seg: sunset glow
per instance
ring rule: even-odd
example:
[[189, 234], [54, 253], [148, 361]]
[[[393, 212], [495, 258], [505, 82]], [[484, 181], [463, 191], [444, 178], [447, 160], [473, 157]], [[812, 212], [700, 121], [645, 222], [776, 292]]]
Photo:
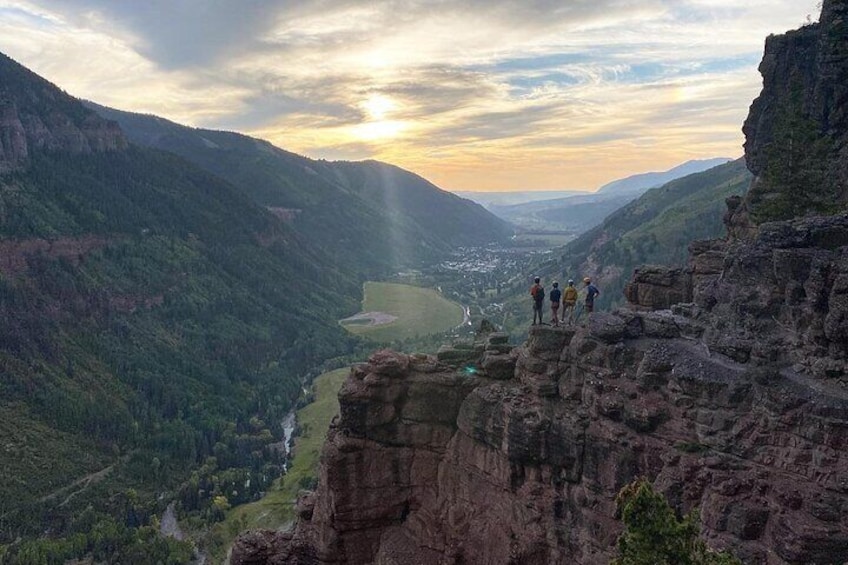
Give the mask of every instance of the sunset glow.
[[633, 173], [666, 169], [689, 159], [741, 155], [741, 124], [762, 83], [757, 69], [766, 35], [795, 28], [816, 11], [816, 0], [667, 0], [571, 2], [476, 1], [355, 3], [341, 1], [282, 3], [259, 1], [205, 3], [156, 1], [141, 3], [100, 0], [0, 0], [0, 50], [77, 96], [120, 109], [154, 114], [192, 126], [241, 131], [314, 158], [385, 160], [419, 173], [447, 190], [593, 189], [604, 183]]

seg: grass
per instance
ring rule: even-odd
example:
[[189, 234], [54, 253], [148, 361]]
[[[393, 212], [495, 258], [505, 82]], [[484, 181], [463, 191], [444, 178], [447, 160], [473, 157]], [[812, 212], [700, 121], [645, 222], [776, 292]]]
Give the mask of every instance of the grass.
[[211, 562], [223, 563], [224, 553], [241, 530], [259, 528], [282, 529], [294, 520], [294, 505], [299, 491], [316, 479], [320, 454], [330, 422], [339, 411], [338, 392], [350, 370], [345, 368], [322, 374], [313, 381], [314, 401], [296, 412], [300, 433], [295, 439], [294, 456], [286, 475], [275, 483], [261, 500], [236, 507], [229, 511], [224, 522], [216, 525], [212, 535], [214, 539], [213, 546], [209, 548]]
[[389, 342], [400, 339], [444, 332], [461, 324], [464, 318], [462, 306], [447, 299], [433, 289], [394, 283], [374, 282], [365, 282], [362, 312], [378, 311], [396, 316], [397, 320], [390, 323], [376, 326], [346, 325], [348, 331], [376, 342]]

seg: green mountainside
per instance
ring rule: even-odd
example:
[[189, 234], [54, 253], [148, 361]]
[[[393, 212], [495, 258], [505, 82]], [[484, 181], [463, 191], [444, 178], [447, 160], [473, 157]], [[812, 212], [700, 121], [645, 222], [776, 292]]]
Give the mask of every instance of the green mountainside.
[[[281, 473], [279, 450], [272, 445], [282, 436], [282, 420], [300, 394], [303, 378], [325, 360], [350, 354], [357, 343], [336, 321], [357, 310], [361, 283], [312, 242], [231, 184], [170, 153], [125, 144], [120, 130], [50, 84], [4, 57], [0, 66], [0, 97], [7, 105], [0, 128], [0, 239], [0, 501], [0, 562], [53, 563], [91, 554], [98, 561], [130, 563], [183, 562], [188, 546], [156, 536], [157, 519], [170, 499], [178, 498], [180, 516], [199, 525], [222, 518], [225, 506], [255, 499]], [[98, 144], [105, 131], [112, 143]]]
[[595, 279], [602, 293], [597, 303], [602, 308], [621, 302], [623, 289], [636, 267], [645, 264], [685, 265], [688, 257], [688, 246], [693, 240], [720, 237], [724, 229], [722, 221], [727, 197], [744, 193], [750, 184], [752, 176], [746, 168], [744, 159], [740, 159], [670, 182], [658, 188], [650, 190], [606, 218], [603, 223], [566, 245], [559, 260], [547, 264], [542, 271], [547, 274], [580, 279], [587, 275]]
[[236, 133], [190, 128], [153, 116], [129, 113], [86, 103], [104, 117], [118, 122], [132, 142], [177, 154], [236, 185], [260, 205], [274, 209], [290, 218], [294, 228], [331, 255], [335, 262], [372, 278], [398, 269], [441, 258], [458, 246], [472, 246], [506, 240], [513, 232], [511, 226], [475, 203], [442, 190], [419, 176], [399, 168], [375, 161], [357, 162], [331, 162], [306, 158], [280, 149], [267, 142]]

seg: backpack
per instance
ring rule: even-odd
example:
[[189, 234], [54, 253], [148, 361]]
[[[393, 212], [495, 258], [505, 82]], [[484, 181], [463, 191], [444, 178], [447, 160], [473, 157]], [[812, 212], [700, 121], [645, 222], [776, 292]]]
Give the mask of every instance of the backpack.
[[535, 301], [543, 301], [545, 297], [545, 292], [543, 286], [536, 284], [538, 285], [534, 285], [533, 293], [533, 297]]

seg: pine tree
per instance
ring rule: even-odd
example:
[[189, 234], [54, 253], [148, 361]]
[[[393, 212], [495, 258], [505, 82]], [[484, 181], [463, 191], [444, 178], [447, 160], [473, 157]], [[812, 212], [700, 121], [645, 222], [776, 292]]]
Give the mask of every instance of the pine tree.
[[619, 557], [612, 560], [611, 565], [741, 565], [740, 561], [727, 553], [712, 552], [698, 536], [699, 531], [698, 518], [694, 511], [679, 519], [662, 494], [656, 492], [647, 480], [639, 479], [621, 489], [616, 499], [618, 510], [626, 528], [618, 540]]

